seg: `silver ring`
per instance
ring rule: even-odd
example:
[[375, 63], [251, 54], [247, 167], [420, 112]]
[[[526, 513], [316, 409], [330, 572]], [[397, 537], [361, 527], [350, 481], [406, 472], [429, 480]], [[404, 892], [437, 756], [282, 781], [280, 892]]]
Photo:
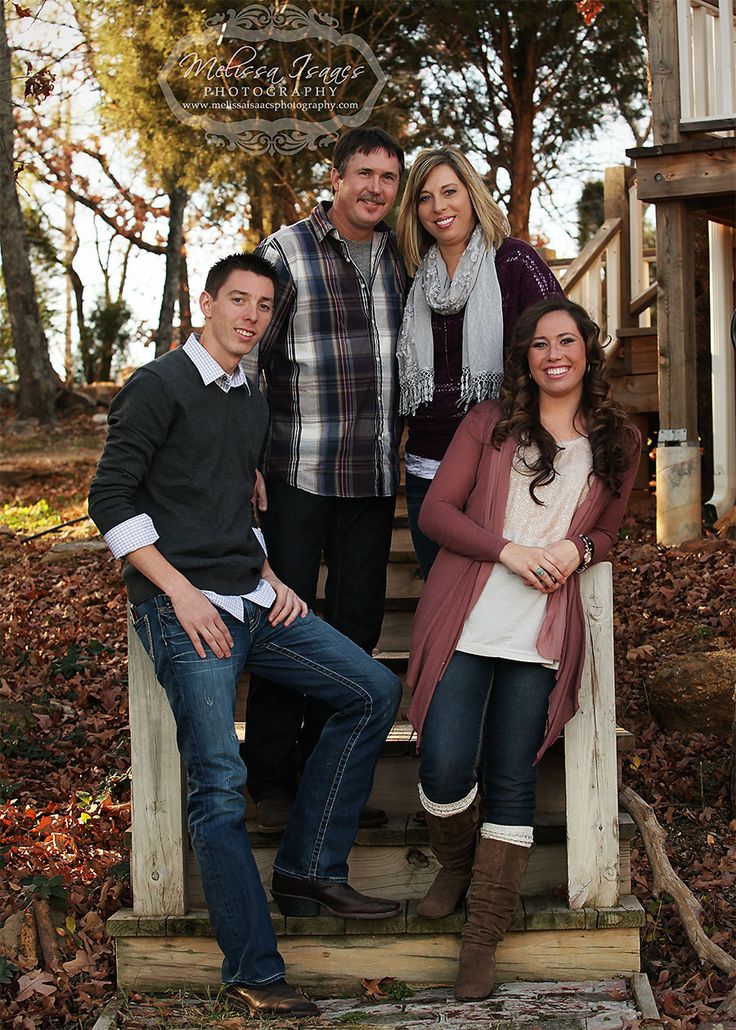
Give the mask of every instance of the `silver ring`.
[[545, 574], [545, 570], [541, 567], [537, 567], [534, 571], [534, 574], [539, 578], [543, 578]]

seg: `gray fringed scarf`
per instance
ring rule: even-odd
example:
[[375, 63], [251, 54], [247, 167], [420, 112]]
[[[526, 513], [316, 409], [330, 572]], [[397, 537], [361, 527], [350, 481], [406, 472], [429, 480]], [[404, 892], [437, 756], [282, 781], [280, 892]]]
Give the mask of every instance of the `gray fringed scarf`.
[[495, 248], [487, 249], [480, 225], [476, 226], [451, 280], [436, 244], [432, 245], [416, 274], [409, 294], [397, 345], [400, 392], [400, 412], [413, 415], [421, 404], [431, 402], [434, 391], [434, 347], [431, 320], [432, 311], [442, 315], [454, 314], [466, 307], [463, 325], [461, 393], [459, 404], [467, 409], [471, 403], [498, 397], [503, 374], [503, 322], [501, 296], [495, 264]]

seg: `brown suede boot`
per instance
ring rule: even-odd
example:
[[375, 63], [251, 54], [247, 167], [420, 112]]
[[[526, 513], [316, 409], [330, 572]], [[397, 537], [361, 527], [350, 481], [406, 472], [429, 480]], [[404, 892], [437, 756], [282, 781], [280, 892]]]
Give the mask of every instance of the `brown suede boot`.
[[463, 899], [470, 884], [473, 860], [475, 852], [477, 831], [480, 824], [480, 800], [477, 794], [470, 806], [458, 814], [443, 818], [426, 813], [426, 820], [430, 837], [430, 845], [441, 866], [440, 870], [424, 899], [417, 904], [417, 913], [421, 916], [438, 919], [451, 914]]
[[462, 932], [463, 941], [460, 954], [458, 975], [454, 994], [460, 1000], [480, 1000], [488, 997], [493, 989], [495, 980], [496, 946], [503, 938], [517, 907], [522, 883], [532, 849], [492, 839], [480, 838], [476, 850], [472, 881], [468, 897], [467, 919]]

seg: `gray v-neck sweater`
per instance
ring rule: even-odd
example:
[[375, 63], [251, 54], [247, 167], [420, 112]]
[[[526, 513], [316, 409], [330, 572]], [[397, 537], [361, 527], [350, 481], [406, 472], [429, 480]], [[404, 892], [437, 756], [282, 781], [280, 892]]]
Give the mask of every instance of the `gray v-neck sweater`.
[[[227, 595], [247, 594], [257, 586], [265, 556], [252, 530], [251, 494], [268, 422], [267, 402], [256, 388], [236, 388], [224, 393], [215, 383], [205, 386], [196, 367], [182, 350], [172, 351], [137, 370], [111, 404], [107, 442], [90, 490], [89, 513], [102, 534], [142, 512], [149, 515], [159, 536], [156, 547], [196, 587]], [[159, 588], [125, 562], [123, 575], [131, 602], [138, 603], [160, 592]]]

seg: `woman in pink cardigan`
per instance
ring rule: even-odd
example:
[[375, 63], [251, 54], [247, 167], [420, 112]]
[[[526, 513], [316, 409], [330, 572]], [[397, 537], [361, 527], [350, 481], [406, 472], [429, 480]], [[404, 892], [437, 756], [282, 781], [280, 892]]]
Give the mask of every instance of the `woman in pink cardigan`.
[[507, 360], [500, 402], [483, 402], [471, 410], [458, 429], [421, 508], [420, 528], [441, 547], [429, 575], [414, 622], [408, 678], [414, 692], [409, 715], [421, 741], [420, 798], [441, 870], [419, 911], [435, 918], [452, 913], [468, 889], [468, 918], [464, 928], [456, 997], [469, 1000], [487, 997], [493, 989], [496, 945], [502, 939], [515, 910], [532, 845], [538, 759], [575, 712], [585, 650], [577, 573], [607, 556], [620, 525], [638, 466], [641, 439], [622, 408], [613, 401], [598, 327], [577, 304], [557, 294], [537, 302], [520, 316]]

